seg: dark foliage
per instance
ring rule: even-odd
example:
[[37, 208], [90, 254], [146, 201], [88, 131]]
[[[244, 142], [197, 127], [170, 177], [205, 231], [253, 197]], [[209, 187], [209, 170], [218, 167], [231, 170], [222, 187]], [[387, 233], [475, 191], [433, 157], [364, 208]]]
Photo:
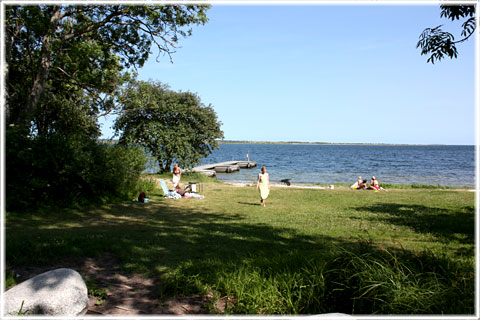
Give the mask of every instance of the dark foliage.
[[111, 199], [123, 199], [136, 193], [141, 173], [144, 169], [146, 160], [142, 150], [127, 148], [118, 145], [98, 144], [96, 140], [80, 136], [72, 136], [68, 138], [62, 135], [54, 134], [43, 137], [29, 137], [22, 128], [10, 128], [6, 133], [6, 208], [10, 211], [16, 211], [35, 210], [47, 207], [65, 207], [89, 203], [97, 203]]

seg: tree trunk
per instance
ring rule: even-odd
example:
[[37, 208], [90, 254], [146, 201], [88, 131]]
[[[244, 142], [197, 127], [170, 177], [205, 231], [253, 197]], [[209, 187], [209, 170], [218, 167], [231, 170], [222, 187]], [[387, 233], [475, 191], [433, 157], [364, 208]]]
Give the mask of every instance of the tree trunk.
[[164, 163], [161, 158], [162, 157], [158, 157], [157, 160], [159, 168], [159, 172], [160, 174], [166, 172], [166, 167]]
[[5, 96], [4, 97], [5, 117], [5, 121], [7, 129], [11, 122], [10, 106], [9, 101], [10, 101], [10, 97], [8, 89], [9, 77], [9, 68], [11, 61], [11, 57], [13, 45], [15, 39], [21, 31], [21, 25], [18, 24], [14, 27], [8, 24], [5, 29], [6, 36], [5, 37], [5, 48], [4, 67], [5, 65], [4, 72], [4, 92]]
[[10, 116], [9, 100], [8, 85], [7, 87], [8, 79], [9, 75], [8, 68], [9, 65], [7, 61], [4, 61], [5, 68], [4, 69], [4, 93], [4, 97], [2, 97], [4, 100], [4, 109], [5, 115], [4, 113], [5, 118], [6, 130], [10, 124], [11, 121]]
[[34, 82], [31, 89], [24, 111], [25, 113], [32, 112], [35, 108], [39, 99], [45, 88], [51, 66], [52, 66], [53, 62], [51, 58], [52, 54], [51, 44], [54, 36], [54, 33], [57, 27], [61, 17], [61, 7], [57, 5], [52, 7], [52, 11], [53, 13], [50, 19], [50, 24], [49, 28], [47, 32], [43, 37], [41, 54], [39, 66], [36, 75]]
[[168, 154], [167, 153], [167, 158], [164, 169], [164, 172], [169, 172], [171, 168], [172, 162], [172, 157]]

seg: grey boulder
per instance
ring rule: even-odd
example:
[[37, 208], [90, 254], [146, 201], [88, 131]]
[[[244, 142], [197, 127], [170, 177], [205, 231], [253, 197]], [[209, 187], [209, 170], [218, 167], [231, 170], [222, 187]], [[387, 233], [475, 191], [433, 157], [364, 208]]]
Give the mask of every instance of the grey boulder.
[[4, 309], [5, 315], [17, 315], [21, 309], [21, 314], [39, 314], [59, 316], [73, 316], [85, 314], [88, 308], [88, 291], [85, 283], [79, 273], [74, 270], [65, 268], [60, 268], [38, 275], [15, 286], [4, 293]]

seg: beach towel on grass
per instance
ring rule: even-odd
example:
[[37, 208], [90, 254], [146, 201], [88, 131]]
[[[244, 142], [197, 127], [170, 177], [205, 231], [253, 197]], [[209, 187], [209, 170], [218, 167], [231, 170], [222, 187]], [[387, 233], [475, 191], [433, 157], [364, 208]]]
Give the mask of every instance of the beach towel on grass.
[[170, 193], [164, 197], [171, 199], [178, 199], [182, 198], [182, 196], [176, 192], [171, 192], [173, 193]]
[[197, 193], [186, 193], [185, 196], [185, 198], [200, 199], [204, 199], [204, 196]]

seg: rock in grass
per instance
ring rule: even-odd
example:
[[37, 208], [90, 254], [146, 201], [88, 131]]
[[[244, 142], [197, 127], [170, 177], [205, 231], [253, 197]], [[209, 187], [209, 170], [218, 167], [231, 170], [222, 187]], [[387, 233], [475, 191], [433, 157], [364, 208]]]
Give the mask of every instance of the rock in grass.
[[86, 313], [88, 306], [88, 293], [86, 285], [79, 273], [74, 270], [65, 268], [60, 268], [36, 276], [17, 285], [5, 292], [4, 299], [5, 315], [30, 314], [39, 314], [61, 316], [69, 316], [82, 315]]
[[340, 313], [324, 313], [326, 314], [321, 314], [310, 316], [313, 318], [318, 318], [322, 319], [324, 318], [337, 319], [352, 318], [354, 317], [348, 314]]

